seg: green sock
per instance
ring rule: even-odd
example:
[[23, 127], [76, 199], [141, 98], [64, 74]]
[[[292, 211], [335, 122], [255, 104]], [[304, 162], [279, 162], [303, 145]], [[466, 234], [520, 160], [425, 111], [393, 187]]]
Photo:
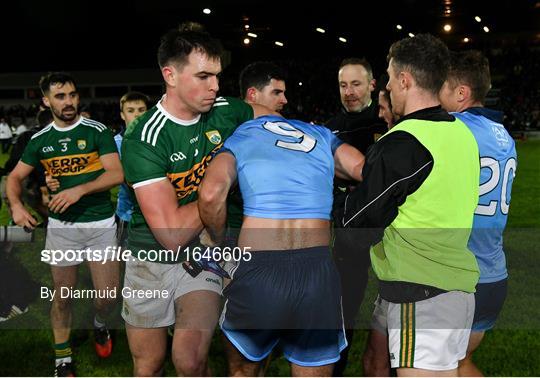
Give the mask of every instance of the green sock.
[[60, 365], [60, 364], [65, 362], [68, 363], [72, 361], [72, 352], [69, 341], [64, 342], [56, 344], [54, 346], [56, 362], [56, 366]]

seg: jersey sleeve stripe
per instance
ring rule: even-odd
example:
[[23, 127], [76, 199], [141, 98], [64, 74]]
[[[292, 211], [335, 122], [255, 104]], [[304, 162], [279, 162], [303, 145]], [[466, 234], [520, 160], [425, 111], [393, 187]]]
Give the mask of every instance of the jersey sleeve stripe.
[[165, 124], [167, 120], [167, 119], [165, 116], [163, 120], [157, 129], [156, 130], [154, 134], [154, 136], [152, 142], [152, 146], [155, 146], [158, 138], [158, 136], [161, 130]]
[[166, 118], [165, 114], [163, 114], [156, 120], [158, 121], [154, 122], [150, 129], [148, 131], [147, 138], [146, 136], [146, 141], [147, 143], [151, 143], [153, 134], [157, 127], [158, 129], [160, 125], [165, 122], [167, 118]]
[[102, 128], [96, 125], [85, 123], [84, 120], [81, 124], [84, 126], [91, 127], [96, 129], [100, 132], [105, 131]]
[[156, 119], [161, 113], [160, 111], [156, 111], [149, 120], [145, 123], [141, 136], [141, 140], [144, 141], [146, 138], [146, 132], [149, 126], [153, 124], [153, 123]]
[[46, 127], [42, 130], [38, 132], [31, 137], [31, 139], [33, 139], [51, 130], [53, 126], [51, 125], [50, 125]]
[[83, 123], [85, 122], [89, 122], [87, 123], [92, 124], [97, 126], [103, 128], [104, 131], [107, 127], [103, 124], [99, 122], [89, 119], [85, 118], [84, 120], [83, 118]]

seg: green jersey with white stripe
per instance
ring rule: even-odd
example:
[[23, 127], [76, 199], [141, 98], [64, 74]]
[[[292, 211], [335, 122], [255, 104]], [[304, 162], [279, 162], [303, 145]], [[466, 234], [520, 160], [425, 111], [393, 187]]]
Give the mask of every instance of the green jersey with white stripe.
[[[21, 160], [37, 169], [43, 169], [60, 182], [60, 191], [74, 187], [94, 180], [104, 172], [100, 157], [110, 153], [118, 153], [112, 133], [106, 126], [96, 121], [82, 117], [75, 123], [70, 126], [61, 128], [52, 123], [37, 133], [33, 135], [25, 149]], [[114, 209], [110, 199], [110, 192], [107, 190], [86, 195], [72, 205], [62, 214], [49, 212], [50, 218], [71, 222], [88, 222], [102, 220], [110, 217], [114, 214]]]
[[[218, 97], [210, 111], [190, 121], [181, 120], [168, 113], [160, 103], [139, 117], [129, 125], [122, 142], [122, 162], [126, 180], [131, 189], [131, 193], [134, 197], [133, 189], [148, 184], [167, 178], [174, 187], [179, 205], [185, 205], [198, 199], [197, 191], [207, 166], [224, 142], [240, 124], [253, 118], [253, 111], [251, 106], [236, 98]], [[142, 213], [138, 203], [134, 201], [135, 205], [129, 227], [128, 247], [136, 256], [140, 250], [163, 249], [154, 237]], [[181, 259], [186, 256], [177, 256]]]

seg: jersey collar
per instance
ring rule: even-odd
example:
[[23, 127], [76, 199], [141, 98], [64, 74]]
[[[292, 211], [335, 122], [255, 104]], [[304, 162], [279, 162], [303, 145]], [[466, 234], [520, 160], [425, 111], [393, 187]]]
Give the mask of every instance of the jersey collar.
[[80, 116], [79, 115], [79, 120], [75, 123], [74, 124], [67, 127], [60, 127], [55, 124], [54, 121], [51, 123], [55, 130], [62, 132], [66, 132], [72, 130], [79, 125], [82, 121], [84, 117]]
[[199, 122], [201, 115], [199, 114], [198, 116], [191, 120], [183, 120], [176, 117], [171, 114], [167, 111], [165, 109], [162, 105], [162, 102], [166, 95], [163, 95], [162, 99], [158, 102], [156, 106], [165, 116], [174, 122], [180, 125], [185, 126], [190, 126], [195, 124]]

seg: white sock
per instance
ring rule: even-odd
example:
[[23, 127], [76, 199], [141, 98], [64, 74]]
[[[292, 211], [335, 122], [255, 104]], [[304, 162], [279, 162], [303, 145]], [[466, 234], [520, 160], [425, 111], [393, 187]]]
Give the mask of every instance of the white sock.
[[99, 322], [97, 319], [97, 314], [94, 318], [94, 327], [97, 328], [101, 328], [106, 326], [106, 324], [104, 323]]
[[56, 358], [55, 362], [55, 366], [57, 367], [63, 363], [70, 363], [72, 362], [72, 358], [70, 355], [69, 357], [57, 358]]

